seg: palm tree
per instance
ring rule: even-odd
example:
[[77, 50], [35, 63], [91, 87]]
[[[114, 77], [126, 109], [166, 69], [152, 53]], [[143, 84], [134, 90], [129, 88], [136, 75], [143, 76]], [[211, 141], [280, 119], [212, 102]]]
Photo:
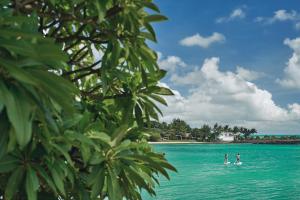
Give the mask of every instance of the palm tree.
[[178, 118], [177, 119], [173, 119], [173, 120], [169, 125], [170, 128], [175, 130], [176, 131], [176, 135], [181, 136], [181, 138], [185, 136], [186, 133], [191, 131], [191, 127], [184, 121]]
[[229, 129], [229, 125], [225, 125], [223, 128], [223, 131], [228, 132], [229, 132], [230, 128]]
[[200, 130], [202, 135], [202, 141], [208, 141], [206, 140], [210, 141], [211, 129], [211, 127], [210, 126], [205, 124], [205, 125], [202, 126]]
[[234, 140], [236, 141], [240, 138], [239, 137], [240, 128], [236, 126], [234, 126], [232, 130], [232, 132], [234, 136]]
[[226, 128], [219, 125], [216, 123], [213, 128], [212, 133], [210, 139], [214, 141], [217, 141], [219, 136], [224, 129], [225, 128], [226, 131], [228, 128], [228, 124]]

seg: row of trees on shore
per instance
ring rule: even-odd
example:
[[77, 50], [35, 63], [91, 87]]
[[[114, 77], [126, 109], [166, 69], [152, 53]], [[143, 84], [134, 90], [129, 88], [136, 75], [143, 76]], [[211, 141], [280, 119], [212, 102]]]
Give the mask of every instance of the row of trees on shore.
[[249, 129], [244, 127], [240, 127], [236, 126], [232, 127], [228, 125], [221, 125], [216, 123], [212, 126], [205, 124], [200, 127], [192, 128], [188, 123], [178, 118], [173, 120], [169, 123], [163, 122], [151, 122], [152, 128], [156, 129], [160, 133], [150, 139], [153, 140], [159, 140], [161, 139], [174, 140], [191, 139], [199, 141], [210, 142], [218, 141], [219, 135], [223, 132], [231, 133], [235, 136], [235, 140], [241, 140], [248, 139], [255, 133], [258, 131], [254, 128]]

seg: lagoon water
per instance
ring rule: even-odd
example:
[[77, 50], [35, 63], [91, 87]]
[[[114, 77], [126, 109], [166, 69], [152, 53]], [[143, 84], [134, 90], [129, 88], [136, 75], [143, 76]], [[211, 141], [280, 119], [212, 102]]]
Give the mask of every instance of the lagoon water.
[[[213, 200], [221, 199], [240, 200], [248, 200], [257, 199], [262, 200], [266, 199], [279, 200], [300, 200], [300, 145], [265, 145], [243, 144], [161, 144], [154, 147], [157, 151], [165, 152], [168, 159], [177, 169], [179, 173], [171, 173], [171, 181], [161, 178], [161, 185], [156, 188], [157, 196], [153, 198], [146, 194], [143, 199], [150, 200], [202, 200], [206, 199]], [[224, 166], [223, 162], [225, 153], [229, 153], [229, 161], [234, 162], [236, 153], [241, 153], [241, 161], [244, 163], [240, 166], [236, 166], [232, 164], [228, 166]]]

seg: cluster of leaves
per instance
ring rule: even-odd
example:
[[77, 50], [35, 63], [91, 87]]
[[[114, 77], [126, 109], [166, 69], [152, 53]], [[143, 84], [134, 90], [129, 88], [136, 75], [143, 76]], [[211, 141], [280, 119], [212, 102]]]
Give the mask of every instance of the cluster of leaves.
[[113, 199], [141, 199], [141, 191], [144, 190], [155, 196], [154, 188], [158, 181], [159, 173], [169, 179], [167, 170], [177, 170], [169, 164], [163, 154], [154, 152], [146, 140], [154, 132], [149, 126], [151, 120], [157, 120], [160, 113], [157, 103], [167, 105], [161, 95], [172, 95], [171, 91], [158, 85], [160, 79], [167, 73], [156, 65], [157, 54], [147, 46], [146, 40], [156, 41], [155, 34], [150, 22], [166, 20], [164, 16], [160, 15], [158, 7], [149, 0], [0, 0], [0, 197], [8, 200], [17, 199]]

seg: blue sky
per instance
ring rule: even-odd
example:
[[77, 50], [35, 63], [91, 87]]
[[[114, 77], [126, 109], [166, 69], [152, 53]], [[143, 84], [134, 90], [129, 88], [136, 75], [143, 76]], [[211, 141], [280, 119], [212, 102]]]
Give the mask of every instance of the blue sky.
[[[258, 127], [260, 132], [281, 133], [300, 133], [300, 83], [297, 79], [297, 72], [300, 80], [300, 61], [297, 60], [300, 55], [300, 32], [300, 2], [296, 0], [265, 0], [231, 1], [215, 0], [187, 0], [183, 1], [165, 0], [155, 0], [162, 13], [168, 17], [168, 21], [153, 25], [157, 33], [158, 44], [150, 44], [160, 55], [159, 64], [169, 71], [168, 76], [162, 82], [177, 92], [177, 100], [169, 99], [170, 108], [165, 109], [165, 115], [163, 119], [167, 121], [174, 117], [182, 117], [194, 126], [198, 126], [204, 123], [226, 123]], [[223, 107], [225, 113], [221, 118], [217, 114], [221, 112]], [[220, 89], [219, 81], [228, 86]], [[207, 72], [203, 70], [205, 59], [207, 63]], [[263, 109], [259, 109], [258, 104], [262, 104]], [[244, 86], [242, 90], [238, 89], [239, 85]], [[213, 73], [217, 76], [210, 77]], [[192, 103], [194, 108], [190, 108]], [[291, 60], [290, 64], [286, 64]]]

